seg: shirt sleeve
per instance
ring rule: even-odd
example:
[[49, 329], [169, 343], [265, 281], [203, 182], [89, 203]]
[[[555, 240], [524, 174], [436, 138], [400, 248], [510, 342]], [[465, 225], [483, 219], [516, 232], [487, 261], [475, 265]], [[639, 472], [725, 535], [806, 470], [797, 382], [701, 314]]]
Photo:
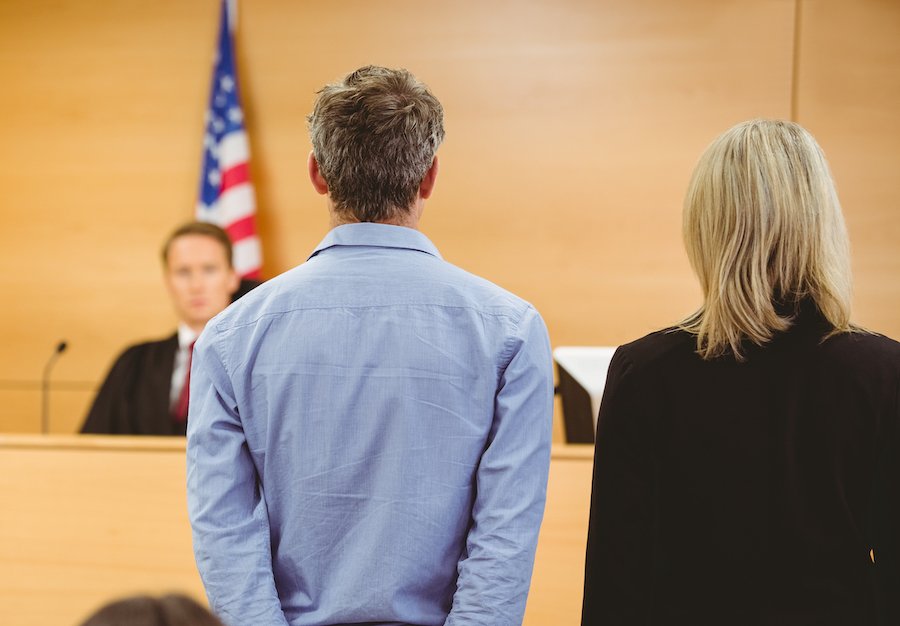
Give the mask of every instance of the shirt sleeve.
[[482, 625], [503, 626], [521, 624], [531, 577], [538, 534], [543, 515], [549, 466], [553, 399], [552, 363], [546, 327], [536, 311], [530, 307], [520, 322], [512, 344], [511, 357], [499, 380], [492, 428], [476, 474], [476, 496], [464, 555], [458, 566], [457, 588], [445, 626]]
[[588, 626], [599, 624], [614, 624], [624, 626], [649, 623], [649, 605], [646, 600], [650, 586], [653, 552], [653, 530], [655, 522], [654, 493], [654, 465], [649, 424], [651, 413], [645, 402], [650, 388], [632, 365], [623, 348], [619, 348], [611, 361], [601, 406], [596, 437], [589, 525], [587, 543], [582, 624]]
[[216, 334], [208, 327], [195, 346], [192, 362], [189, 416], [187, 434], [187, 481], [188, 505], [197, 565], [213, 610], [230, 626], [262, 625], [269, 626], [287, 625], [274, 584], [268, 517], [265, 500], [245, 437], [230, 378], [220, 354], [216, 352]]

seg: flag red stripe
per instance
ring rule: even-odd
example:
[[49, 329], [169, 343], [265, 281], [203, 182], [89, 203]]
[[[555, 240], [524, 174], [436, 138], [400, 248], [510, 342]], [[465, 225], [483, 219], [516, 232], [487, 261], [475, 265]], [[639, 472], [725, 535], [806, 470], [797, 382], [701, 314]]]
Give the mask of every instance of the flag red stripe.
[[220, 194], [233, 187], [243, 183], [249, 183], [249, 168], [247, 162], [239, 163], [224, 171], [221, 176]]
[[241, 275], [241, 278], [247, 279], [258, 280], [262, 280], [261, 271], [260, 269], [255, 269], [245, 273]]
[[249, 215], [230, 224], [223, 228], [228, 234], [232, 242], [236, 243], [248, 237], [256, 236], [255, 219], [255, 215]]

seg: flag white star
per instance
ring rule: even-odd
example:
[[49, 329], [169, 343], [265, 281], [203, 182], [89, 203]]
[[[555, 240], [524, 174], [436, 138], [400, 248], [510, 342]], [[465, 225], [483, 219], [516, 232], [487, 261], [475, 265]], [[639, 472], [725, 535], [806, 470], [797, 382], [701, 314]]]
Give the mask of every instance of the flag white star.
[[228, 92], [232, 91], [234, 87], [234, 80], [229, 75], [221, 76], [220, 83], [221, 88]]
[[220, 171], [214, 169], [209, 171], [207, 179], [210, 185], [214, 187], [218, 187], [221, 181]]
[[227, 114], [230, 121], [236, 124], [241, 122], [243, 118], [242, 112], [240, 108], [236, 107], [233, 107], [229, 109]]

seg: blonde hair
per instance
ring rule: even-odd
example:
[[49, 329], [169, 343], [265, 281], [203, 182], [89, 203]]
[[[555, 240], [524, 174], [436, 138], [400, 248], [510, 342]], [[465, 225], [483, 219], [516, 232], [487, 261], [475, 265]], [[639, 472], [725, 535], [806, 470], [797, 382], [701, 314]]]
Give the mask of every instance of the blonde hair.
[[753, 120], [736, 125], [716, 139], [702, 155], [692, 177], [685, 200], [683, 218], [683, 236], [689, 260], [700, 281], [704, 297], [702, 308], [678, 326], [697, 336], [697, 353], [706, 360], [730, 353], [739, 361], [744, 359], [743, 343], [765, 345], [775, 334], [790, 328], [802, 302], [811, 301], [833, 329], [827, 336], [850, 330], [851, 280], [848, 237], [836, 191], [824, 154], [810, 133], [795, 123], [775, 120]]

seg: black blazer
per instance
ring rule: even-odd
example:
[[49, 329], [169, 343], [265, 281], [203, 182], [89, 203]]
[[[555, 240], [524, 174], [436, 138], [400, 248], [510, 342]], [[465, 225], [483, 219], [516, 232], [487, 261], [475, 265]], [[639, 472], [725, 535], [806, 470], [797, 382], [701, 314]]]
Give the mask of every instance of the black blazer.
[[815, 312], [803, 315], [794, 327], [763, 348], [749, 349], [747, 362], [737, 363], [732, 357], [703, 362], [695, 353], [695, 338], [680, 330], [659, 331], [618, 349], [611, 363], [598, 422], [585, 576], [583, 626], [667, 625], [771, 626], [900, 624], [900, 576], [898, 570], [900, 523], [900, 401], [900, 344], [883, 336], [856, 333], [839, 335], [822, 342], [827, 326]]
[[185, 424], [174, 420], [169, 411], [171, 380], [178, 343], [177, 333], [165, 340], [148, 342], [130, 346], [116, 360], [98, 393], [82, 428], [81, 433], [143, 435], [185, 435]]

